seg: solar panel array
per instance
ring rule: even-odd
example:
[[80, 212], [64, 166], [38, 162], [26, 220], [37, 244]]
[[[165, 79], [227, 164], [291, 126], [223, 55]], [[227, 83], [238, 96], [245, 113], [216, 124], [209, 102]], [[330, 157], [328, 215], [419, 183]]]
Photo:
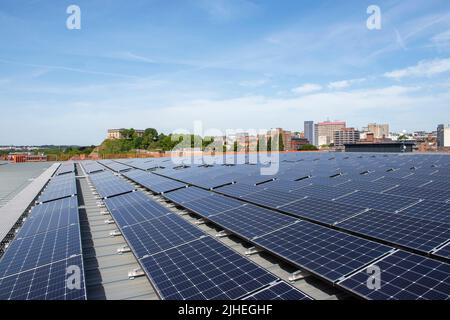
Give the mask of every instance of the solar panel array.
[[[278, 173], [268, 177], [260, 176], [260, 170], [265, 164], [248, 164], [248, 159], [236, 165], [217, 164], [210, 166], [188, 165], [176, 168], [168, 163], [153, 159], [154, 173], [194, 186], [165, 194], [165, 198], [287, 261], [320, 277], [346, 289], [341, 281], [350, 275], [363, 274], [366, 267], [378, 262], [389, 261], [389, 257], [406, 252], [395, 248], [410, 250], [412, 255], [422, 254], [423, 263], [440, 263], [446, 266], [450, 261], [449, 211], [450, 183], [450, 157], [443, 155], [365, 154], [328, 154], [281, 154]], [[450, 288], [443, 291], [432, 287], [427, 295], [418, 298], [444, 298], [439, 293], [450, 296]], [[276, 217], [290, 216], [301, 221], [275, 227]], [[398, 281], [407, 287], [415, 282], [406, 272]], [[391, 292], [393, 298], [402, 298], [400, 287]], [[361, 297], [370, 298], [364, 292], [351, 291]], [[366, 286], [367, 275], [361, 286]], [[388, 298], [380, 294], [379, 299]]]
[[47, 202], [56, 200], [77, 195], [77, 191], [75, 175], [74, 173], [69, 173], [53, 177], [44, 189], [38, 199], [38, 202]]
[[[140, 191], [136, 191], [117, 195], [103, 200], [135, 256], [162, 299], [173, 300], [184, 299], [189, 300], [196, 299], [240, 299], [282, 281], [266, 270], [240, 255], [216, 240], [208, 236], [198, 228], [164, 206], [153, 200]], [[98, 173], [90, 176], [95, 186], [101, 179], [96, 179]], [[296, 291], [292, 286], [286, 284], [286, 291]], [[185, 188], [180, 190], [191, 190], [195, 193], [199, 189], [193, 188]], [[125, 180], [115, 177], [126, 184]]]
[[57, 172], [39, 198], [39, 203], [33, 207], [4, 254], [0, 261], [0, 300], [86, 300], [86, 293], [84, 276], [78, 207], [78, 201], [76, 195], [76, 185], [74, 172], [66, 167]]

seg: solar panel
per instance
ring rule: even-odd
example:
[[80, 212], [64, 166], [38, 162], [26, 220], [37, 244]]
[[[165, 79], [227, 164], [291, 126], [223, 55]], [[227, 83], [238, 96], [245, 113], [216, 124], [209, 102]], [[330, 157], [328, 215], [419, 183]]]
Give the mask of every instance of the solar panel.
[[279, 207], [298, 200], [304, 198], [295, 193], [290, 193], [273, 190], [263, 190], [256, 193], [251, 194], [241, 197], [241, 199], [260, 205], [261, 205], [275, 209]]
[[425, 200], [412, 206], [400, 211], [400, 213], [422, 219], [440, 222], [450, 223], [450, 203], [443, 203]]
[[130, 192], [134, 190], [133, 186], [122, 179], [116, 176], [109, 172], [105, 172], [103, 173], [99, 173], [89, 176], [96, 189], [101, 198], [105, 198], [114, 196]]
[[254, 186], [241, 183], [237, 183], [230, 185], [226, 186], [215, 189], [216, 192], [230, 196], [236, 197], [240, 197], [253, 193], [257, 192], [262, 190], [263, 189], [257, 186]]
[[118, 162], [112, 161], [100, 161], [101, 165], [102, 164], [108, 168], [116, 172], [119, 172], [129, 170], [132, 168], [128, 166]]
[[198, 188], [194, 187], [188, 187], [190, 188], [185, 188], [167, 193], [166, 192], [163, 196], [173, 202], [180, 204], [191, 201], [196, 200], [214, 195], [214, 193]]
[[303, 188], [303, 187], [311, 185], [311, 181], [308, 181], [311, 179], [307, 179], [299, 181], [277, 180], [261, 185], [260, 186], [270, 190], [276, 190], [284, 192], [289, 192]]
[[371, 210], [339, 223], [337, 226], [343, 229], [347, 230], [378, 239], [425, 252], [429, 252], [450, 239], [450, 224], [441, 223], [433, 221], [425, 220], [401, 214], [394, 214], [375, 210]]
[[183, 203], [182, 206], [187, 209], [201, 216], [206, 217], [213, 215], [235, 208], [239, 207], [245, 204], [244, 202], [234, 199], [225, 197], [221, 195], [214, 194], [208, 197], [195, 200]]
[[426, 184], [430, 182], [432, 179], [426, 180], [428, 179], [409, 179], [393, 177], [386, 176], [378, 180], [375, 181], [381, 183], [397, 184], [403, 187], [418, 187]]
[[390, 190], [391, 189], [396, 187], [398, 185], [392, 184], [382, 183], [363, 181], [348, 181], [350, 182], [346, 182], [340, 186], [357, 190], [364, 191], [379, 193]]
[[86, 295], [84, 273], [80, 271], [80, 278], [79, 285], [68, 286], [67, 282], [72, 273], [67, 272], [78, 267], [78, 270], [83, 270], [82, 259], [81, 255], [42, 266], [31, 270], [4, 278], [0, 278], [0, 300], [86, 300]]
[[418, 202], [418, 199], [396, 196], [392, 195], [375, 193], [367, 192], [357, 192], [336, 200], [336, 202], [353, 205], [361, 207], [374, 209], [381, 210], [388, 212], [395, 212], [402, 209], [412, 205]]
[[261, 290], [243, 299], [246, 300], [261, 300], [265, 301], [278, 300], [303, 301], [314, 300], [306, 294], [285, 282], [279, 282], [267, 288]]
[[79, 224], [78, 207], [78, 202], [77, 197], [71, 197], [38, 205], [33, 208], [29, 216], [17, 235], [18, 238], [28, 237], [40, 233], [44, 233], [52, 230], [61, 228], [73, 224]]
[[133, 170], [128, 172], [124, 173], [124, 177], [125, 176], [155, 193], [161, 193], [168, 192], [185, 187], [186, 184], [164, 177], [151, 173], [138, 170]]
[[193, 225], [178, 216], [179, 215], [172, 214], [161, 217], [148, 221], [122, 228], [122, 232], [135, 253], [139, 259], [147, 255], [151, 255], [171, 248], [199, 238], [205, 234], [202, 231]]
[[264, 287], [275, 281], [276, 277], [254, 263], [210, 237], [205, 237], [154, 255], [141, 260], [142, 265], [163, 299], [170, 300], [232, 300], [237, 299]]
[[138, 191], [111, 198], [105, 200], [105, 204], [117, 223], [121, 226], [126, 226], [157, 218], [172, 213], [169, 209], [159, 204], [151, 199], [141, 192]]
[[292, 214], [301, 218], [306, 218], [331, 225], [350, 217], [367, 209], [346, 204], [336, 203], [336, 202], [308, 197], [308, 198], [280, 207], [279, 210]]
[[385, 193], [394, 195], [405, 196], [414, 198], [431, 200], [436, 201], [445, 202], [450, 199], [450, 192], [443, 190], [436, 190], [420, 188], [410, 187], [397, 187], [399, 188], [392, 189]]
[[350, 235], [304, 221], [300, 221], [299, 223], [293, 224], [253, 240], [255, 244], [277, 255], [299, 267], [307, 270], [333, 282], [384, 255], [389, 252], [393, 248]]
[[211, 216], [208, 219], [218, 225], [246, 239], [251, 239], [257, 236], [261, 236], [268, 233], [293, 223], [298, 220], [297, 219], [281, 214], [277, 212], [251, 205], [246, 205], [238, 208], [227, 211], [223, 213]]
[[56, 176], [61, 175], [67, 174], [70, 173], [75, 172], [75, 167], [74, 163], [63, 163], [58, 169], [55, 174]]
[[442, 257], [445, 258], [450, 259], [450, 241], [449, 243], [438, 250], [432, 253], [436, 256]]
[[369, 289], [367, 285], [369, 275], [366, 270], [362, 270], [343, 281], [338, 285], [366, 299], [375, 300], [450, 300], [450, 265], [427, 258], [405, 252], [401, 250], [387, 256], [380, 260], [373, 263], [373, 265], [379, 267], [381, 271], [380, 286], [379, 290]]
[[65, 174], [67, 175], [62, 175], [52, 178], [40, 196], [38, 202], [47, 202], [63, 198], [72, 196], [77, 194], [76, 182], [74, 174]]
[[54, 262], [65, 259], [72, 256], [81, 254], [81, 245], [79, 225], [72, 225], [67, 227], [44, 233], [37, 234], [33, 236], [24, 238], [15, 238], [8, 248], [0, 261], [0, 278], [1, 278], [25, 271]]
[[307, 196], [325, 200], [332, 200], [355, 192], [356, 191], [350, 188], [349, 189], [342, 187], [334, 187], [318, 185], [310, 185], [312, 186], [307, 186], [301, 189], [293, 191], [292, 193], [297, 195], [303, 197]]

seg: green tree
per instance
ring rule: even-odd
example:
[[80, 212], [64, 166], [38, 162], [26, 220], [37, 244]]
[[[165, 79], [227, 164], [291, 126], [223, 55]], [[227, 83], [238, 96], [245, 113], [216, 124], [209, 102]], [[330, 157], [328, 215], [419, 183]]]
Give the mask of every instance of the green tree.
[[319, 149], [315, 146], [310, 144], [306, 144], [304, 145], [299, 149], [302, 151], [312, 151], [317, 150]]

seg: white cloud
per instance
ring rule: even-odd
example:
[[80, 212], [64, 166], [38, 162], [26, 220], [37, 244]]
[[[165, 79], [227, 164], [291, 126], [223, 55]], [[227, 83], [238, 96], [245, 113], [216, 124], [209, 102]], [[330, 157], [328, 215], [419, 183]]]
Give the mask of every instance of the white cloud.
[[406, 77], [429, 77], [450, 71], [450, 58], [448, 59], [438, 59], [432, 60], [420, 61], [417, 65], [402, 69], [397, 70], [390, 72], [384, 74], [385, 77], [393, 79], [399, 80]]
[[320, 91], [322, 90], [322, 86], [318, 84], [315, 84], [309, 83], [292, 89], [292, 92], [298, 94], [306, 94], [315, 92]]
[[328, 86], [329, 89], [342, 89], [347, 88], [355, 84], [363, 82], [367, 79], [364, 78], [361, 78], [359, 79], [345, 80], [333, 82], [329, 83]]

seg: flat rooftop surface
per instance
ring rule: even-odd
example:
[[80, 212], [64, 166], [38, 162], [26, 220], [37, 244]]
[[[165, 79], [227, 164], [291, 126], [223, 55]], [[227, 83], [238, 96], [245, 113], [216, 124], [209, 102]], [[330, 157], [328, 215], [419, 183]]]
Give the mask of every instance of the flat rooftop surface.
[[10, 200], [22, 190], [32, 181], [39, 176], [54, 163], [52, 162], [37, 162], [35, 163], [14, 163], [0, 164], [0, 207], [3, 207]]

